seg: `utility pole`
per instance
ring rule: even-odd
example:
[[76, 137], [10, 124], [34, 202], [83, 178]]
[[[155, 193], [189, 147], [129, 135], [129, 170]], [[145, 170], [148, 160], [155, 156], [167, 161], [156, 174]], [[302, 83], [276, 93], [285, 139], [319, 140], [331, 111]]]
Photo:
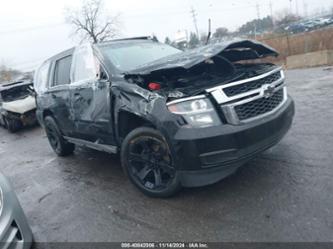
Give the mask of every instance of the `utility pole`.
[[259, 21], [260, 19], [260, 7], [258, 3], [256, 3], [256, 7], [257, 17]]
[[298, 0], [295, 0], [296, 9], [296, 13], [298, 17], [299, 15], [299, 9], [298, 4]]
[[288, 0], [290, 1], [290, 15], [292, 15], [292, 0]]
[[304, 16], [307, 17], [308, 15], [308, 6], [305, 0], [303, 0], [303, 6]]
[[272, 0], [270, 0], [269, 6], [270, 8], [270, 15], [272, 20], [273, 28], [275, 28], [275, 21], [273, 13], [273, 7]]
[[197, 14], [194, 8], [192, 6], [191, 9], [190, 14], [192, 15], [193, 21], [197, 36], [199, 39], [199, 33], [197, 23]]
[[212, 34], [211, 33], [211, 20], [209, 17], [208, 24], [208, 33], [206, 42], [206, 46], [208, 44]]

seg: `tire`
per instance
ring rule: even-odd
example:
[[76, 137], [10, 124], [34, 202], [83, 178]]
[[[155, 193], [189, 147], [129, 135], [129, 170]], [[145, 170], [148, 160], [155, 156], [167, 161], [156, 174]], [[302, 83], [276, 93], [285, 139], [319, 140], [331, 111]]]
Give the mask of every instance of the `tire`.
[[171, 196], [177, 193], [181, 188], [178, 171], [174, 165], [172, 153], [166, 140], [160, 132], [152, 128], [142, 127], [134, 130], [128, 134], [122, 144], [121, 151], [121, 161], [123, 169], [133, 184], [148, 196], [162, 198]]
[[8, 132], [14, 133], [21, 129], [23, 126], [22, 122], [18, 120], [12, 119], [10, 119], [5, 117], [4, 119], [6, 126], [5, 124], [6, 128], [10, 131]]
[[56, 122], [51, 116], [47, 116], [44, 120], [45, 128], [46, 133], [50, 144], [52, 148], [57, 155], [62, 157], [67, 156], [72, 154], [75, 149], [75, 145], [66, 141], [63, 137], [60, 131]]
[[2, 126], [7, 129], [5, 118], [4, 116], [0, 114], [0, 126]]

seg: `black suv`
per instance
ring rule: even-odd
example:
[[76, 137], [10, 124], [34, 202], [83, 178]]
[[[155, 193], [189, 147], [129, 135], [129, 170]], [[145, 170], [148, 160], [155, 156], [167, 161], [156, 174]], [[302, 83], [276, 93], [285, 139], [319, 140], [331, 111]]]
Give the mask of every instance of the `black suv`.
[[184, 52], [147, 37], [116, 40], [93, 45], [85, 44], [65, 51], [44, 62], [37, 71], [34, 79], [37, 96], [37, 117], [45, 129], [47, 136], [52, 147], [59, 156], [66, 156], [74, 151], [75, 144], [111, 153], [120, 153], [122, 166], [131, 181], [141, 190], [150, 196], [163, 197], [172, 195], [182, 187], [197, 187], [215, 183], [233, 173], [243, 164], [261, 152], [275, 145], [286, 133], [291, 125], [294, 114], [294, 103], [287, 93], [284, 75], [281, 67], [263, 61], [263, 57], [279, 55], [274, 49], [254, 41], [244, 40], [208, 45], [197, 49]]

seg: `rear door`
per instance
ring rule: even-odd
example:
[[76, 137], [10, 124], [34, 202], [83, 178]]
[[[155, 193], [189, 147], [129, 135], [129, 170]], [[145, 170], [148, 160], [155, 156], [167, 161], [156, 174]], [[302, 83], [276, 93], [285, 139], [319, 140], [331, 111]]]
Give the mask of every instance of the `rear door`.
[[76, 137], [82, 139], [103, 144], [112, 144], [112, 134], [110, 124], [111, 113], [110, 110], [110, 84], [108, 80], [103, 79], [99, 79], [100, 64], [93, 51], [92, 47], [89, 45], [83, 45], [78, 47], [77, 47], [74, 53], [73, 64], [71, 75], [72, 79], [71, 87], [71, 108], [74, 119]]
[[46, 93], [48, 101], [48, 109], [50, 109], [54, 116], [58, 125], [63, 133], [66, 135], [71, 135], [73, 130], [73, 118], [70, 112], [70, 93], [69, 89], [70, 79], [70, 75], [72, 60], [72, 51], [68, 51], [60, 56], [54, 60], [52, 64], [50, 86]]

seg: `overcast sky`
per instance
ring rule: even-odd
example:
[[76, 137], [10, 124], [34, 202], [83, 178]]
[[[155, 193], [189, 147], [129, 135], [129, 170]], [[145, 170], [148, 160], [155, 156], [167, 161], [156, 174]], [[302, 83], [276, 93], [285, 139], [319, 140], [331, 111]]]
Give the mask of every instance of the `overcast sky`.
[[[257, 17], [258, 13], [255, 3], [259, 4], [259, 13], [261, 17], [271, 14], [270, 3], [271, 1], [274, 14], [286, 8], [290, 9], [290, 0], [230, 0], [226, 1], [218, 0], [105, 0], [105, 6], [108, 12], [113, 15], [120, 14], [120, 19], [122, 23], [122, 37], [149, 35], [154, 33], [162, 42], [166, 36], [173, 38], [178, 30], [194, 31], [193, 21], [190, 12], [192, 6], [197, 13], [198, 24], [200, 32], [207, 32], [208, 18], [212, 18], [212, 30], [222, 26], [235, 30], [244, 23]], [[71, 29], [64, 21], [64, 7], [78, 7], [82, 0], [0, 0], [0, 64], [4, 63], [14, 68], [25, 70], [31, 70], [45, 59], [74, 45], [77, 40], [70, 37]], [[292, 9], [295, 14], [297, 5], [300, 14], [305, 14], [305, 8], [309, 14], [333, 7], [333, 0], [292, 0]]]

